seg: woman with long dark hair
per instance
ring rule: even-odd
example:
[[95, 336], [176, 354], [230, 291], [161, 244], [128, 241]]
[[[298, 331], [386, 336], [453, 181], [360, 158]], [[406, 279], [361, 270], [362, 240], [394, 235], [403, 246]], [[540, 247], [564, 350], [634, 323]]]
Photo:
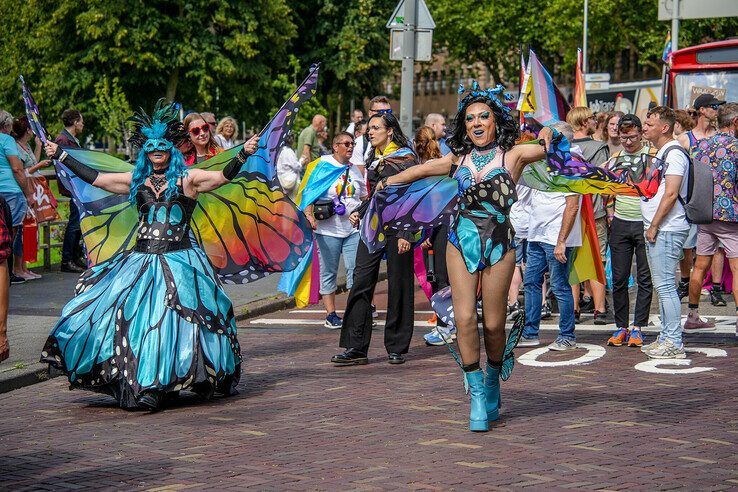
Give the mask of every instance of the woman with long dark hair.
[[[372, 311], [371, 304], [378, 277], [380, 263], [385, 253], [387, 258], [388, 300], [384, 339], [389, 364], [401, 364], [405, 362], [403, 354], [407, 353], [413, 332], [414, 308], [413, 256], [409, 253], [414, 235], [407, 231], [398, 231], [387, 238], [386, 246], [378, 251], [370, 253], [363, 242], [359, 242], [354, 273], [354, 282], [348, 298], [341, 331], [340, 346], [346, 349], [343, 353], [334, 356], [331, 360], [335, 365], [355, 365], [368, 363], [367, 355], [372, 332]], [[373, 191], [378, 182], [417, 164], [417, 157], [410, 148], [396, 118], [390, 112], [373, 116], [368, 123], [368, 134], [373, 150], [366, 162], [369, 193]], [[350, 216], [351, 223], [357, 227], [370, 202], [366, 201]]]
[[[503, 88], [480, 90], [476, 82], [462, 100], [453, 126], [454, 132], [447, 142], [453, 152], [384, 180], [384, 185], [408, 183], [425, 177], [448, 175], [454, 165], [458, 166], [453, 176], [458, 183], [459, 211], [450, 228], [446, 260], [451, 288], [454, 319], [465, 379], [471, 394], [470, 431], [488, 431], [488, 422], [498, 419], [500, 398], [500, 374], [506, 359], [512, 356], [505, 343], [505, 324], [507, 309], [507, 294], [515, 266], [514, 232], [509, 219], [510, 207], [516, 199], [515, 185], [526, 164], [546, 158], [546, 149], [556, 133], [545, 126], [540, 133], [544, 145], [514, 145], [519, 133], [517, 124], [499, 100]], [[480, 340], [477, 328], [477, 288], [481, 280], [484, 346], [487, 358], [487, 378], [480, 367]]]

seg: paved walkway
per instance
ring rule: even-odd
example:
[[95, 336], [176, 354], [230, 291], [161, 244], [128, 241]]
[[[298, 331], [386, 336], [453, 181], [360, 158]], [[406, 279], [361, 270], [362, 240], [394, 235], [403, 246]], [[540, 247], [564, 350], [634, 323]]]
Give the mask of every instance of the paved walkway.
[[[518, 362], [510, 380], [503, 384], [503, 418], [487, 433], [467, 432], [468, 405], [459, 370], [444, 347], [425, 347], [418, 328], [406, 365], [388, 366], [379, 329], [375, 331], [368, 366], [335, 368], [328, 360], [337, 350], [338, 333], [315, 325], [295, 327], [241, 323], [240, 338], [246, 361], [238, 396], [201, 402], [189, 394], [161, 413], [127, 412], [116, 408], [111, 398], [80, 391], [67, 391], [63, 377], [0, 395], [4, 417], [0, 423], [0, 489], [130, 488], [166, 489], [355, 490], [416, 489], [470, 490], [659, 489], [725, 490], [738, 488], [738, 388], [734, 382], [738, 343], [732, 334], [699, 335], [686, 340], [689, 348], [705, 347], [704, 353], [691, 352], [687, 363], [658, 365], [647, 362], [637, 349], [604, 347], [604, 334], [579, 332], [579, 342], [587, 348], [565, 353], [518, 349]], [[296, 316], [286, 311], [271, 316], [276, 319]], [[383, 284], [377, 297], [382, 310]]]

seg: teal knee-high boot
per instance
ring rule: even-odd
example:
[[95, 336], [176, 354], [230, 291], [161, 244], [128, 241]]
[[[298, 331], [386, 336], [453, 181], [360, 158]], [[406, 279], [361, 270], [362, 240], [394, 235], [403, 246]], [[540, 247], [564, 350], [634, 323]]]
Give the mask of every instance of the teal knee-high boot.
[[487, 372], [485, 380], [485, 388], [486, 411], [488, 421], [496, 421], [499, 417], [499, 409], [501, 405], [500, 384], [500, 368], [487, 363]]
[[471, 431], [476, 431], [485, 432], [489, 429], [487, 416], [484, 381], [484, 373], [479, 369], [473, 371], [464, 373], [465, 379], [468, 385], [471, 398], [470, 417], [469, 427]]

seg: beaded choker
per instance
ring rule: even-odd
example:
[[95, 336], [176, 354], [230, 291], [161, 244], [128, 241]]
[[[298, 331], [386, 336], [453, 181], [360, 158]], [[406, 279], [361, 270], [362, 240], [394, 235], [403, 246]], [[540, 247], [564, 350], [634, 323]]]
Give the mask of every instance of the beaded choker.
[[167, 168], [159, 169], [153, 169], [153, 174], [158, 175], [165, 175], [168, 170], [168, 166]]
[[491, 152], [484, 154], [479, 154], [480, 150], [476, 148], [472, 150], [471, 155], [471, 159], [478, 174], [480, 172], [495, 158], [497, 150], [496, 145]]

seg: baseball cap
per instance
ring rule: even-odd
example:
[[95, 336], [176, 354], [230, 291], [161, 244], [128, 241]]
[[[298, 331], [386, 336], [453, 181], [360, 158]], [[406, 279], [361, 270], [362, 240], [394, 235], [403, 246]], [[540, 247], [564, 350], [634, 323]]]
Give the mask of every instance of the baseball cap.
[[640, 119], [634, 114], [626, 114], [621, 117], [618, 122], [618, 128], [624, 125], [631, 125], [635, 126], [640, 129], [642, 128], [642, 124]]
[[706, 94], [702, 94], [696, 98], [693, 105], [694, 109], [698, 109], [702, 107], [705, 107], [713, 105], [722, 105], [727, 101], [722, 101], [718, 99], [712, 94], [704, 93]]

